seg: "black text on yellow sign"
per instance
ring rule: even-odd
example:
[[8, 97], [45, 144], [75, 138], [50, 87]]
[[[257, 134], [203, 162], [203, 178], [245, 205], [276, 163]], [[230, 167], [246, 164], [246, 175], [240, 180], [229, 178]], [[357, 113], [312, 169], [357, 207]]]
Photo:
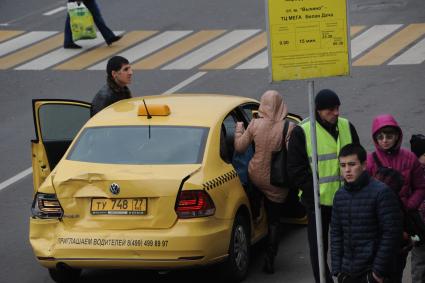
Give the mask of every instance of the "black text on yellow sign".
[[147, 212], [147, 198], [140, 198], [118, 199], [94, 198], [91, 204], [91, 213], [94, 215], [145, 215]]
[[272, 81], [294, 80], [324, 77], [349, 75], [350, 68], [346, 0], [267, 0], [268, 8], [269, 57], [271, 61]]

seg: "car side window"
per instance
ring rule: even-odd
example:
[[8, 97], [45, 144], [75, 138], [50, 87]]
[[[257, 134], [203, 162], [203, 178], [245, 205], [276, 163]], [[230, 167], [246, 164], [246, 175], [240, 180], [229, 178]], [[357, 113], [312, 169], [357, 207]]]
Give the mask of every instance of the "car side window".
[[42, 138], [43, 142], [54, 141], [71, 141], [76, 135], [81, 128], [90, 118], [89, 108], [76, 105], [47, 104], [46, 104], [41, 107], [39, 111], [39, 115]]
[[37, 136], [42, 142], [44, 146], [51, 171], [60, 160], [68, 148], [70, 144], [83, 125], [90, 119], [90, 108], [87, 106], [68, 104], [54, 103], [41, 105], [38, 111], [39, 123], [41, 134], [40, 138]]
[[251, 103], [247, 103], [249, 104], [242, 105], [241, 107], [243, 111], [242, 112], [245, 118], [248, 122], [249, 123], [253, 118], [253, 110], [258, 110], [259, 106], [259, 104]]
[[221, 127], [220, 146], [220, 155], [223, 160], [228, 163], [231, 163], [232, 161], [234, 150], [234, 140], [236, 124], [237, 119], [235, 114], [234, 113], [230, 113], [224, 120]]

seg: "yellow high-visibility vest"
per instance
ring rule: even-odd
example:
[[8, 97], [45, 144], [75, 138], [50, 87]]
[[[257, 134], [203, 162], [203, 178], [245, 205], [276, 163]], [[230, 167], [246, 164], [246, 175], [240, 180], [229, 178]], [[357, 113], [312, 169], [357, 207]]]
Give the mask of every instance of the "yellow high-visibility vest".
[[[317, 122], [316, 125], [317, 149], [319, 193], [320, 193], [320, 205], [332, 206], [335, 193], [341, 187], [343, 178], [340, 174], [338, 157], [340, 149], [347, 144], [353, 143], [352, 142], [349, 120], [339, 117], [337, 124], [339, 134], [337, 140]], [[311, 133], [310, 120], [308, 118], [299, 123], [304, 132], [306, 139], [306, 148], [311, 167], [312, 169], [312, 156]]]

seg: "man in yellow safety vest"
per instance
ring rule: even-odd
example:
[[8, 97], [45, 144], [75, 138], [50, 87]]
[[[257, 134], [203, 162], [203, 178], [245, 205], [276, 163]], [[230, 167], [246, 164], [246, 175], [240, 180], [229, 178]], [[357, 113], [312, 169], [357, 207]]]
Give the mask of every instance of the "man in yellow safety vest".
[[[339, 117], [340, 100], [334, 91], [327, 89], [323, 89], [316, 94], [315, 103], [317, 145], [318, 175], [322, 225], [322, 235], [325, 259], [327, 258], [328, 248], [328, 235], [332, 212], [332, 205], [334, 196], [336, 192], [342, 185], [342, 180], [339, 169], [338, 155], [341, 148], [345, 145], [351, 143], [359, 143], [359, 138], [353, 125], [346, 119]], [[301, 201], [306, 208], [308, 220], [308, 237], [310, 252], [310, 259], [316, 283], [320, 283], [319, 263], [317, 246], [316, 227], [314, 203], [314, 195], [311, 160], [312, 160], [311, 128], [309, 119], [305, 119], [299, 125], [295, 127], [289, 141], [287, 166], [289, 177], [294, 186], [302, 190]], [[325, 260], [326, 282], [328, 283], [333, 281], [327, 262]]]

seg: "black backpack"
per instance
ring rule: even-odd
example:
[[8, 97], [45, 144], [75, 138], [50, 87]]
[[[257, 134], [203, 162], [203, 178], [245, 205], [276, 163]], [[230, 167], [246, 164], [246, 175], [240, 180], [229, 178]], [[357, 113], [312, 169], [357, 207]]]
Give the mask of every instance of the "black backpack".
[[287, 171], [287, 159], [286, 138], [289, 126], [289, 121], [285, 118], [282, 136], [282, 142], [280, 150], [272, 152], [272, 156], [270, 168], [270, 183], [275, 186], [280, 187], [290, 187], [289, 179]]

